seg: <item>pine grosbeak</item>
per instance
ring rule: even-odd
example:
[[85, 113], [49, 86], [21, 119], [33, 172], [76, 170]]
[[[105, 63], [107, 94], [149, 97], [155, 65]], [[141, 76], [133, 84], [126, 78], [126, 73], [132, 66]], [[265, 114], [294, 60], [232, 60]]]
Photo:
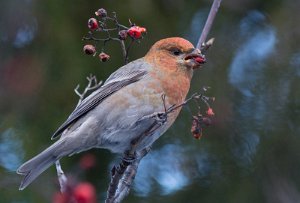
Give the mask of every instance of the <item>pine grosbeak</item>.
[[[58, 129], [54, 134], [52, 138], [61, 135], [60, 139], [51, 146], [39, 154], [22, 165], [16, 172], [25, 176], [19, 189], [23, 189], [27, 186], [38, 176], [55, 162], [64, 156], [70, 155], [93, 148], [101, 148], [108, 149], [115, 153], [124, 153], [129, 150], [134, 140], [145, 133], [153, 123], [153, 119], [145, 119], [158, 112], [164, 112], [166, 107], [176, 104], [181, 104], [185, 99], [190, 87], [190, 83], [193, 73], [193, 69], [198, 68], [204, 61], [203, 55], [188, 41], [182, 38], [175, 37], [173, 38], [167, 38], [156, 42], [145, 56], [130, 63], [120, 68], [111, 75], [102, 86], [82, 101], [82, 102], [71, 114], [68, 118]], [[166, 121], [156, 128], [151, 131], [141, 142], [137, 144], [136, 149], [138, 151], [150, 146], [171, 126], [180, 112], [180, 107], [168, 114]], [[165, 101], [162, 100], [162, 95], [165, 95]]]

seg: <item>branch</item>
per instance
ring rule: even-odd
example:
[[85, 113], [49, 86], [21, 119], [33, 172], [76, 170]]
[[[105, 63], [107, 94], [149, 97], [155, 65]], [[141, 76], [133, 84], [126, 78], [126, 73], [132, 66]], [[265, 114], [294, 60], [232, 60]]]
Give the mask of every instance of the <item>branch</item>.
[[101, 88], [102, 82], [103, 81], [99, 81], [98, 83], [96, 76], [93, 76], [91, 73], [90, 76], [87, 77], [88, 83], [88, 85], [87, 85], [82, 93], [81, 94], [78, 90], [80, 86], [79, 83], [74, 90], [77, 95], [79, 96], [79, 100], [77, 105], [76, 107], [80, 106], [79, 105], [83, 100], [86, 96], [87, 93], [94, 90], [99, 88], [100, 86]]
[[207, 36], [210, 31], [215, 17], [217, 13], [220, 6], [222, 0], [214, 0], [214, 2], [213, 3], [207, 19], [205, 25], [201, 34], [198, 41], [196, 48], [203, 50], [203, 47], [205, 47], [205, 43]]
[[137, 125], [139, 125], [139, 122], [143, 122], [143, 125], [148, 125], [144, 133], [139, 136], [135, 139], [131, 141], [131, 148], [123, 156], [121, 163], [117, 167], [115, 166], [113, 167], [111, 172], [112, 174], [110, 183], [107, 192], [107, 196], [106, 203], [116, 203], [120, 202], [129, 194], [130, 188], [137, 172], [138, 166], [142, 158], [150, 151], [150, 147], [144, 149], [140, 151], [137, 151], [137, 147], [142, 143], [144, 139], [152, 135], [158, 128], [162, 126], [167, 122], [168, 116], [171, 113], [195, 99], [198, 100], [203, 100], [207, 101], [209, 98], [200, 93], [195, 93], [190, 97], [180, 104], [176, 105], [172, 105], [168, 108], [166, 108], [165, 99], [165, 95], [162, 95], [162, 100], [165, 111], [163, 112], [158, 112], [145, 116], [138, 121]]
[[107, 193], [107, 198], [105, 202], [106, 203], [115, 203], [120, 202], [129, 194], [130, 188], [137, 172], [138, 166], [141, 160], [150, 150], [150, 148], [147, 148], [136, 154], [136, 156], [134, 160], [130, 162], [126, 159], [130, 159], [133, 157], [127, 157], [123, 157], [122, 161], [119, 165], [118, 167], [113, 167], [111, 180]]

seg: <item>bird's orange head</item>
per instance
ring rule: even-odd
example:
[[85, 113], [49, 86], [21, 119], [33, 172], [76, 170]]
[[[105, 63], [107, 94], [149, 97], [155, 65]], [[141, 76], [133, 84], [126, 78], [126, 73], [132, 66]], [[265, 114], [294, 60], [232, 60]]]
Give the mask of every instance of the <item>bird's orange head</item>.
[[170, 71], [182, 71], [187, 72], [191, 75], [194, 69], [200, 67], [205, 61], [205, 57], [201, 54], [200, 50], [195, 48], [190, 42], [182, 38], [178, 37], [171, 37], [173, 38], [168, 38], [160, 40], [153, 45], [145, 57], [146, 61], [150, 62], [155, 64], [155, 67], [166, 69]]

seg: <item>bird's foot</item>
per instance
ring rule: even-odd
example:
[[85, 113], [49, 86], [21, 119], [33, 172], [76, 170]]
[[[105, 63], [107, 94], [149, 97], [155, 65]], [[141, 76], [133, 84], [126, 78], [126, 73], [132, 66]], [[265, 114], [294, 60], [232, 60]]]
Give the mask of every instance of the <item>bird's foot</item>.
[[153, 120], [154, 118], [155, 120], [160, 126], [165, 124], [167, 121], [167, 113], [165, 112], [156, 112], [158, 113], [154, 113], [152, 116]]

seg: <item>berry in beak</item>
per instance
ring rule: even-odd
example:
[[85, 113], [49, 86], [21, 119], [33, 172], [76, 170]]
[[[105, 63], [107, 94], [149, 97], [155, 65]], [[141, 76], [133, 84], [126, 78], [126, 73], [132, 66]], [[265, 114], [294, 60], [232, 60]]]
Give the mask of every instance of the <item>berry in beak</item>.
[[201, 52], [197, 49], [196, 48], [193, 52], [187, 55], [186, 56], [184, 59], [186, 64], [188, 65], [186, 66], [192, 67], [194, 69], [198, 68], [203, 64], [206, 62], [205, 56], [201, 54]]

